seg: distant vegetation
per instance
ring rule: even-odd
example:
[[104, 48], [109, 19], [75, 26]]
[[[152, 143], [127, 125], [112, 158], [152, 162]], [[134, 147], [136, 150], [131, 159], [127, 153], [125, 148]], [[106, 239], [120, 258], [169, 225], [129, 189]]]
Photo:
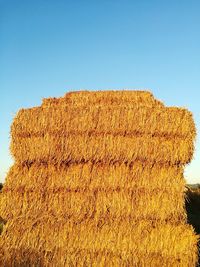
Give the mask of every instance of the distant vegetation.
[[[193, 226], [196, 232], [196, 233], [200, 235], [200, 186], [199, 184], [197, 185], [188, 185], [186, 207], [188, 222], [190, 224]], [[199, 256], [200, 254], [200, 241], [199, 243]], [[199, 265], [197, 266], [200, 266], [200, 256], [199, 259]]]
[[187, 196], [186, 207], [188, 219], [188, 222], [193, 225], [194, 228], [197, 233], [200, 234], [200, 186], [196, 186], [196, 188], [193, 184], [193, 186], [188, 186]]

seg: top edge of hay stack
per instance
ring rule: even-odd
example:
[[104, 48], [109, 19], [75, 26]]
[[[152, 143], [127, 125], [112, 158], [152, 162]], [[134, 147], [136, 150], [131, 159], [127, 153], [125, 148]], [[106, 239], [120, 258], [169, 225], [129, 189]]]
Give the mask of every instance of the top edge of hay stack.
[[47, 98], [43, 99], [43, 101], [42, 106], [47, 107], [53, 105], [59, 105], [61, 104], [66, 105], [70, 104], [77, 105], [100, 104], [126, 104], [132, 106], [130, 105], [138, 104], [152, 106], [156, 104], [158, 106], [163, 106], [162, 102], [157, 100], [154, 98], [152, 93], [148, 91], [144, 91], [134, 90], [134, 92], [130, 90], [116, 91], [118, 90], [96, 91], [89, 91], [86, 90], [82, 91], [77, 91], [66, 93], [64, 97], [58, 98]]
[[113, 91], [79, 91], [67, 93], [64, 97], [44, 99], [41, 106], [28, 109], [22, 109], [17, 113], [11, 128], [11, 152], [15, 159], [15, 163], [7, 175], [1, 198], [0, 215], [8, 221], [1, 237], [0, 245], [2, 249], [1, 266], [112, 266], [148, 266], [152, 267], [165, 266], [177, 266], [188, 267], [195, 266], [197, 259], [197, 244], [198, 238], [191, 226], [187, 225], [185, 207], [185, 193], [184, 166], [192, 160], [196, 130], [191, 112], [183, 108], [167, 107], [160, 101], [156, 100], [150, 92], [127, 90]]

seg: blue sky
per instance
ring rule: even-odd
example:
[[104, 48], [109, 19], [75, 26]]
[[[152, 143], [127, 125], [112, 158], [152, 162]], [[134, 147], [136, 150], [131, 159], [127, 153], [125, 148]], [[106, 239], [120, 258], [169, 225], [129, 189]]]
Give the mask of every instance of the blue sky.
[[[99, 1], [72, 1], [12, 0], [0, 0], [0, 181], [4, 181], [6, 173], [12, 162], [9, 152], [9, 145], [10, 139], [9, 134], [11, 122], [18, 109], [40, 105], [42, 98], [52, 96], [59, 97], [68, 91], [86, 89], [90, 90], [123, 89], [150, 89], [158, 99], [162, 100], [166, 105], [186, 107], [194, 113], [194, 117], [198, 131], [200, 130], [200, 33], [200, 2], [191, 0], [169, 1], [142, 0], [134, 1], [103, 0]], [[200, 183], [200, 137], [198, 133], [196, 144], [196, 150], [193, 161], [186, 169], [185, 176], [189, 183]]]

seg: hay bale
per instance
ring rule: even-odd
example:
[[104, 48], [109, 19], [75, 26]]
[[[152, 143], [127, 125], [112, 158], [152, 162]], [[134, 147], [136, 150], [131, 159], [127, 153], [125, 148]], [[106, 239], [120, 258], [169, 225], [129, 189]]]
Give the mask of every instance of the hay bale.
[[18, 163], [29, 162], [50, 162], [54, 164], [65, 162], [78, 162], [76, 163], [92, 161], [95, 162], [112, 163], [119, 162], [124, 163], [128, 162], [129, 163], [137, 161], [155, 163], [176, 165], [174, 164], [185, 164], [189, 163], [192, 157], [194, 149], [193, 143], [193, 139], [189, 137], [183, 139], [178, 137], [172, 139], [164, 137], [140, 136], [123, 136], [119, 135], [115, 136], [111, 134], [93, 135], [72, 134], [54, 135], [47, 134], [41, 137], [36, 136], [26, 137], [13, 137], [11, 145], [11, 152]]
[[42, 107], [48, 107], [57, 105], [62, 106], [73, 105], [77, 106], [102, 105], [116, 105], [133, 106], [137, 107], [142, 106], [146, 106], [151, 107], [155, 105], [159, 107], [164, 105], [162, 102], [155, 99], [152, 93], [147, 91], [135, 90], [134, 91], [130, 90], [125, 90], [121, 91], [119, 90], [97, 91], [90, 91], [84, 90], [86, 91], [77, 91], [66, 93], [64, 97], [58, 98], [49, 98], [43, 99]]
[[[54, 262], [56, 266], [70, 266], [69, 262], [71, 259], [71, 264], [75, 262], [79, 266], [106, 266], [105, 262], [119, 261], [115, 266], [145, 266], [150, 262], [156, 263], [157, 265], [150, 264], [149, 266], [165, 266], [171, 262], [177, 263], [171, 266], [195, 266], [197, 249], [196, 245], [197, 237], [192, 232], [192, 227], [182, 224], [174, 226], [170, 224], [154, 224], [150, 221], [142, 221], [130, 224], [127, 220], [119, 224], [116, 220], [111, 222], [107, 221], [97, 227], [93, 221], [81, 224], [73, 223], [71, 221], [53, 217], [51, 219], [48, 215], [36, 219], [30, 217], [26, 218], [26, 224], [24, 224], [24, 218], [18, 218], [12, 221], [7, 228], [7, 234], [4, 235], [2, 242], [5, 248], [9, 249], [11, 253], [5, 253], [5, 258], [7, 262], [15, 263], [20, 254], [22, 255], [25, 247], [27, 251], [27, 243], [29, 250], [29, 261], [35, 265], [35, 254], [31, 251], [38, 252], [40, 261], [44, 258], [47, 262], [49, 257], [45, 257], [45, 252], [51, 252], [51, 260], [43, 266], [52, 266]], [[18, 235], [13, 247], [13, 240], [9, 237]], [[100, 259], [101, 264], [97, 265]], [[21, 257], [21, 261], [25, 260]], [[166, 261], [166, 265], [162, 264]]]
[[197, 259], [197, 247], [198, 237], [191, 226], [187, 225], [184, 199], [185, 193], [184, 166], [192, 159], [196, 132], [195, 125], [191, 113], [185, 109], [166, 107], [149, 92], [141, 91], [101, 91], [96, 92], [82, 91], [69, 93], [60, 99], [52, 98], [43, 100], [42, 106], [19, 111], [11, 127], [11, 150], [16, 162], [7, 175], [1, 198], [0, 215], [8, 220], [2, 235], [0, 245], [2, 249], [0, 266], [148, 266], [152, 267], [165, 266], [180, 266], [184, 267], [195, 266]]
[[[136, 220], [143, 218], [158, 220], [170, 220], [175, 222], [186, 219], [184, 215], [184, 208], [183, 204], [184, 200], [184, 193], [182, 192], [171, 191], [171, 189], [161, 189], [153, 190], [144, 188], [136, 189], [125, 189], [99, 188], [95, 190], [84, 189], [80, 188], [76, 189], [63, 189], [65, 188], [43, 189], [37, 190], [33, 187], [32, 189], [21, 188], [5, 190], [2, 199], [2, 216], [8, 220], [20, 216], [27, 216], [32, 215], [36, 216], [41, 213], [48, 213], [58, 217], [67, 217], [71, 220], [79, 221], [93, 219], [97, 221], [103, 217], [120, 220], [129, 218]], [[170, 194], [172, 198], [168, 198]]]
[[102, 106], [90, 106], [84, 107], [71, 106], [60, 106], [40, 107], [20, 110], [17, 115], [12, 125], [11, 131], [13, 136], [42, 136], [47, 133], [60, 135], [69, 133], [92, 134], [98, 134], [102, 133], [118, 135], [147, 135], [175, 137], [178, 136], [183, 138], [191, 135], [193, 136], [195, 132], [195, 126], [192, 118], [192, 114], [187, 110], [173, 107], [169, 108], [159, 107], [138, 107], [140, 108], [119, 105], [115, 106], [106, 105]]
[[119, 163], [111, 164], [106, 164], [90, 162], [84, 163], [72, 163], [56, 165], [42, 163], [22, 164], [16, 164], [11, 167], [6, 178], [6, 183], [3, 189], [16, 189], [20, 187], [23, 187], [27, 189], [33, 188], [38, 189], [44, 188], [45, 189], [63, 188], [67, 189], [88, 188], [92, 191], [101, 187], [123, 188], [146, 188], [154, 190], [159, 188], [168, 189], [172, 188], [176, 191], [183, 191], [185, 187], [185, 180], [183, 175], [184, 169], [182, 166], [173, 166], [143, 163], [137, 161], [132, 164]]

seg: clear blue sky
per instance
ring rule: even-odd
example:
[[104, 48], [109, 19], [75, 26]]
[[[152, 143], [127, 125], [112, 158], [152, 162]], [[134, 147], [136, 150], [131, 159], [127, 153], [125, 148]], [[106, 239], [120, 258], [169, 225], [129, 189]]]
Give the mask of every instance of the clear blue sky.
[[[85, 89], [91, 90], [110, 89], [142, 89], [149, 88], [157, 98], [163, 101], [167, 105], [188, 107], [193, 113], [198, 130], [200, 130], [200, 11], [200, 1], [187, 0], [159, 1], [152, 0], [140, 1], [96, 0], [72, 1], [12, 0], [0, 0], [0, 181], [4, 181], [5, 174], [12, 162], [9, 152], [9, 134], [11, 122], [17, 110], [23, 107], [30, 107], [40, 105], [42, 98], [53, 96], [57, 97], [61, 96], [67, 91]], [[188, 182], [193, 183], [200, 182], [200, 138], [198, 134], [196, 150], [193, 162], [186, 168], [186, 177]]]

